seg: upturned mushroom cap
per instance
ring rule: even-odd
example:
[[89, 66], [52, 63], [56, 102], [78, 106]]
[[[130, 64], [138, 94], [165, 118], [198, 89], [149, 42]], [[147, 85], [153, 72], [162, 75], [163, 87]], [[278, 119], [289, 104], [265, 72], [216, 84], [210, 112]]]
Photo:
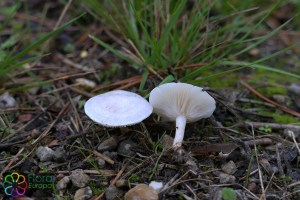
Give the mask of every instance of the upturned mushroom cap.
[[126, 91], [121, 90], [117, 90], [95, 96], [90, 99], [85, 103], [84, 108], [85, 112], [91, 119], [97, 123], [107, 127], [119, 127], [133, 125], [138, 123], [142, 121], [150, 115], [153, 111], [153, 107], [142, 97], [134, 93]]
[[190, 84], [182, 83], [168, 83], [157, 87], [152, 90], [150, 94], [149, 101], [153, 108], [155, 113], [162, 117], [165, 121], [175, 121], [178, 116], [185, 116], [188, 123], [189, 122], [193, 122], [198, 120], [202, 118], [206, 118], [211, 116], [214, 111], [216, 107], [216, 102], [207, 92], [203, 91], [201, 87], [198, 87]]

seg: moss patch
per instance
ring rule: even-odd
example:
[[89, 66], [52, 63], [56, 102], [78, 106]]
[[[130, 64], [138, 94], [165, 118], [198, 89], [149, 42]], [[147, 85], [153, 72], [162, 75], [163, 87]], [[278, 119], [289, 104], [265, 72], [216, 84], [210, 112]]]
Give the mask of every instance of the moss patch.
[[234, 87], [237, 84], [238, 80], [238, 75], [234, 73], [231, 74], [229, 74], [221, 77], [216, 80], [209, 80], [208, 83], [211, 88], [218, 89], [222, 89], [230, 87]]
[[286, 114], [274, 113], [273, 116], [276, 122], [279, 123], [286, 124], [290, 124], [299, 123], [299, 120], [298, 120], [294, 117], [288, 114]]
[[258, 91], [264, 95], [264, 96], [268, 96], [269, 97], [275, 94], [287, 95], [287, 91], [286, 88], [280, 87], [264, 87], [262, 88], [257, 88], [257, 92]]

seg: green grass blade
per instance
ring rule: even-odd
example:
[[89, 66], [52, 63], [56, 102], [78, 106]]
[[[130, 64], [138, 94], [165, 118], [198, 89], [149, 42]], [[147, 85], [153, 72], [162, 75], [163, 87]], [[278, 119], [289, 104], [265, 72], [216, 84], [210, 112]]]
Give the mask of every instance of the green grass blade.
[[46, 55], [39, 55], [41, 56], [36, 56], [29, 58], [17, 63], [12, 65], [8, 68], [4, 68], [0, 70], [0, 76], [3, 75], [4, 75], [15, 69], [16, 69], [22, 66], [27, 63], [32, 62], [39, 59], [40, 58]]
[[125, 60], [130, 63], [134, 63], [135, 65], [140, 66], [143, 64], [141, 63], [136, 60], [130, 58], [122, 52], [118, 50], [117, 50], [111, 46], [112, 45], [107, 44], [96, 37], [92, 35], [89, 35], [89, 37], [97, 43], [113, 53], [119, 57]]
[[255, 47], [259, 44], [271, 37], [275, 35], [279, 30], [282, 30], [282, 28], [292, 21], [295, 18], [292, 18], [288, 20], [280, 26], [275, 29], [267, 34], [265, 36], [261, 37], [261, 39], [257, 41], [251, 45], [250, 45], [241, 51], [235, 54], [234, 56], [237, 56], [249, 51], [251, 49]]
[[229, 74], [242, 69], [246, 67], [247, 66], [241, 66], [243, 67], [239, 67], [224, 71], [217, 73], [207, 76], [204, 77], [198, 80], [191, 80], [186, 82], [194, 85], [200, 85], [206, 82], [211, 79], [215, 79], [219, 77], [223, 76], [227, 74]]
[[7, 67], [9, 68], [9, 65], [11, 65], [16, 62], [27, 54], [32, 50], [38, 47], [43, 43], [49, 39], [56, 35], [66, 28], [68, 26], [73, 23], [84, 15], [84, 14], [81, 15], [73, 19], [66, 23], [54, 30], [38, 38], [38, 39], [23, 50], [14, 56], [9, 57], [0, 63], [0, 69]]
[[139, 91], [142, 91], [144, 88], [149, 75], [149, 72], [147, 71], [145, 71], [142, 76], [141, 82], [139, 87]]
[[[175, 80], [175, 78], [171, 75], [169, 75], [161, 81], [159, 85], [166, 84], [164, 83], [169, 83]], [[150, 93], [145, 96], [143, 97], [148, 98], [150, 94]]]
[[295, 74], [291, 73], [275, 68], [260, 64], [252, 63], [248, 62], [236, 61], [235, 62], [229, 61], [223, 61], [222, 65], [239, 66], [252, 67], [254, 68], [261, 69], [277, 73], [288, 76], [300, 79], [300, 75]]

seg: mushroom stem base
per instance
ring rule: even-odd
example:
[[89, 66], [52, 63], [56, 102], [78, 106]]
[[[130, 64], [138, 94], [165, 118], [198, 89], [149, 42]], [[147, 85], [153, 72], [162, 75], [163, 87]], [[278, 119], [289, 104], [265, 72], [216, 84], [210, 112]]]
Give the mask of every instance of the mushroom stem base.
[[184, 136], [185, 129], [186, 123], [186, 117], [184, 116], [178, 116], [176, 119], [176, 130], [175, 137], [173, 142], [173, 146], [174, 148], [182, 146], [182, 144]]

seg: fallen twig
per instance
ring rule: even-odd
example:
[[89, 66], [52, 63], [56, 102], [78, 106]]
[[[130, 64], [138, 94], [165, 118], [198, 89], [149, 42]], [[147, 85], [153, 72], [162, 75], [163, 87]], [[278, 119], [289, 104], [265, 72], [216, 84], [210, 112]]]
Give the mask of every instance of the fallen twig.
[[283, 111], [287, 112], [288, 113], [297, 117], [300, 117], [300, 113], [290, 109], [290, 108], [287, 107], [279, 104], [268, 98], [263, 95], [249, 85], [243, 81], [241, 81], [241, 84], [244, 86], [252, 92], [257, 96], [266, 101], [269, 103], [273, 104], [275, 106]]
[[24, 150], [26, 148], [22, 147], [24, 148], [21, 148], [18, 152], [11, 160], [6, 167], [2, 170], [0, 174], [0, 178], [2, 178], [4, 173], [10, 169], [10, 167], [16, 160]]
[[244, 122], [246, 123], [238, 124], [240, 126], [253, 126], [255, 128], [265, 127], [266, 126], [272, 129], [286, 129], [299, 130], [300, 132], [300, 126], [288, 124], [271, 123], [263, 122]]
[[98, 158], [99, 157], [104, 160], [110, 164], [112, 164], [113, 166], [114, 162], [114, 161], [107, 156], [106, 156], [103, 154], [95, 150], [93, 152], [94, 156], [95, 154]]

